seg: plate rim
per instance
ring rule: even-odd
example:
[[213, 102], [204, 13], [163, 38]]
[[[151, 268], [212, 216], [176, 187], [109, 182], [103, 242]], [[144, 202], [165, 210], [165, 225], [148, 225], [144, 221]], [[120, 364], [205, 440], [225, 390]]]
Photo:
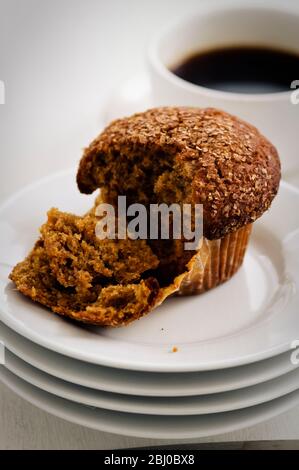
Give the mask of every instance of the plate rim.
[[[126, 395], [120, 393], [100, 391], [68, 382], [60, 378], [52, 376], [31, 365], [11, 352], [11, 356], [8, 361], [6, 355], [5, 367], [12, 373], [26, 382], [38, 388], [51, 394], [83, 405], [115, 411], [139, 414], [169, 416], [198, 415], [213, 414], [246, 408], [267, 402], [299, 390], [299, 368], [270, 380], [258, 384], [243, 388], [211, 394], [177, 397], [161, 397]], [[233, 395], [227, 403], [221, 404], [229, 395]], [[193, 402], [185, 409], [186, 402]], [[171, 408], [168, 407], [171, 402]]]
[[[107, 385], [107, 376], [106, 379], [106, 385], [103, 385], [103, 377], [98, 368], [108, 369], [104, 366], [82, 363], [86, 372], [86, 366], [96, 372], [91, 380], [84, 377], [78, 371], [78, 364], [79, 361], [46, 349], [30, 341], [7, 327], [0, 322], [0, 337], [2, 335], [6, 348], [15, 355], [34, 367], [50, 375], [71, 383], [89, 388], [110, 392], [117, 392], [130, 395], [132, 391], [131, 383], [141, 383], [139, 371], [134, 371], [126, 370], [121, 372], [132, 376], [127, 382], [131, 385], [121, 389], [124, 385], [123, 377], [117, 384]], [[266, 365], [267, 369], [266, 376], [264, 371], [265, 363], [261, 361], [247, 365], [225, 370], [225, 377], [230, 370], [234, 375], [234, 378], [228, 381], [223, 384], [222, 377], [218, 377], [215, 385], [215, 379], [207, 379], [206, 383], [189, 383], [189, 389], [185, 388], [174, 389], [172, 385], [166, 389], [162, 387], [160, 377], [161, 373], [152, 373], [159, 375], [159, 386], [157, 385], [153, 388], [149, 388], [151, 381], [136, 391], [136, 395], [148, 397], [186, 397], [190, 396], [219, 393], [238, 390], [265, 382], [280, 377], [296, 368], [290, 361], [286, 361], [282, 356], [277, 356], [264, 361], [272, 361], [269, 371], [269, 364]], [[57, 366], [61, 361], [68, 362], [67, 366], [60, 369]], [[207, 372], [210, 375], [219, 374], [223, 374], [223, 370]], [[241, 382], [235, 371], [239, 372], [242, 368], [242, 377]], [[202, 377], [205, 372], [195, 372], [196, 376]], [[282, 363], [277, 368], [277, 361], [282, 359]], [[33, 357], [27, 349], [33, 348]], [[8, 330], [8, 336], [6, 331], [3, 338], [3, 328]], [[109, 369], [115, 378], [114, 368]], [[12, 335], [12, 345], [10, 339], [6, 339]], [[77, 376], [72, 375], [75, 369]], [[141, 372], [144, 376], [145, 373], [148, 378], [148, 373]], [[181, 373], [171, 373], [176, 376]], [[97, 383], [93, 381], [96, 375]], [[52, 359], [51, 355], [58, 356]], [[69, 375], [65, 376], [67, 370]], [[244, 366], [246, 370], [244, 375]]]
[[[57, 397], [41, 390], [27, 383], [1, 366], [0, 371], [0, 381], [16, 394], [33, 405], [51, 414], [67, 421], [87, 427], [95, 430], [133, 437], [163, 439], [171, 440], [176, 439], [192, 439], [216, 435], [239, 430], [266, 421], [287, 411], [299, 403], [299, 390], [262, 404], [239, 410], [230, 411], [216, 414], [216, 419], [213, 414], [197, 416], [177, 416], [178, 420], [187, 418], [199, 421], [196, 425], [196, 430], [190, 430], [185, 424], [184, 429], [179, 429], [179, 426], [171, 426], [167, 425], [167, 429], [157, 425], [151, 430], [147, 427], [135, 430], [133, 421], [124, 423], [130, 414], [144, 423], [145, 415], [138, 415], [131, 413], [121, 413], [100, 409], [95, 410], [90, 407]], [[163, 420], [176, 419], [172, 416], [157, 416]], [[200, 420], [206, 422], [204, 429], [200, 429]], [[152, 420], [158, 417], [146, 416], [146, 420]], [[120, 422], [116, 422], [116, 415], [120, 415]], [[229, 419], [234, 421], [228, 425]], [[222, 419], [221, 426], [218, 419]]]

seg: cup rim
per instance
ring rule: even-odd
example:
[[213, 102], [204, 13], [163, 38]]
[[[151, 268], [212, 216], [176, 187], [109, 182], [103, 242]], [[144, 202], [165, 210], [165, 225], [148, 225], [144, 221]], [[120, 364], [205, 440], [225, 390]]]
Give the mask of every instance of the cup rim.
[[159, 45], [161, 41], [166, 35], [179, 26], [183, 25], [187, 25], [190, 21], [210, 13], [219, 12], [219, 6], [223, 9], [230, 10], [232, 9], [241, 11], [244, 10], [260, 10], [286, 14], [297, 15], [299, 24], [299, 8], [294, 8], [294, 5], [267, 5], [254, 2], [250, 2], [246, 6], [245, 2], [241, 5], [231, 1], [227, 1], [217, 5], [214, 3], [205, 4], [193, 14], [186, 15], [183, 19], [175, 20], [169, 23], [157, 32], [153, 37], [148, 46], [148, 57], [150, 65], [165, 79], [180, 88], [198, 95], [205, 96], [208, 98], [217, 98], [224, 101], [261, 102], [284, 101], [290, 98], [293, 88], [287, 91], [266, 93], [239, 93], [227, 91], [223, 91], [214, 89], [191, 83], [174, 74], [160, 59], [158, 51]]

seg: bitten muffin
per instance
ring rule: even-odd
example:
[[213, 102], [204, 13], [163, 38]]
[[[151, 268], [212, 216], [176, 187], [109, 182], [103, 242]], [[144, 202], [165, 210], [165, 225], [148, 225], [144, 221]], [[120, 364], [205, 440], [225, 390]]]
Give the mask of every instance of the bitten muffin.
[[[179, 108], [156, 108], [112, 123], [85, 151], [79, 167], [77, 178], [79, 189], [85, 193], [91, 193], [100, 187], [101, 192], [90, 212], [82, 217], [52, 209], [48, 214], [48, 221], [42, 226], [40, 237], [26, 259], [15, 267], [10, 276], [19, 291], [57, 313], [85, 323], [107, 326], [124, 325], [148, 313], [170, 295], [176, 293], [183, 295], [201, 293], [229, 279], [242, 264], [253, 222], [267, 210], [278, 189], [280, 177], [280, 164], [276, 149], [252, 126], [226, 113], [213, 109]], [[108, 239], [100, 240], [96, 235], [97, 218], [95, 208], [101, 202], [108, 202], [117, 207], [118, 195], [127, 195], [127, 204], [142, 203], [146, 206], [154, 203], [203, 204], [203, 235], [199, 248], [192, 251], [185, 250], [185, 239], [154, 240]]]
[[[209, 255], [201, 272], [189, 272], [188, 280], [182, 281], [179, 294], [200, 293], [213, 287], [230, 278], [242, 264], [253, 222], [268, 209], [278, 190], [280, 178], [280, 162], [276, 149], [256, 128], [232, 115], [216, 109], [181, 108], [165, 107], [154, 109], [112, 122], [91, 144], [85, 151], [77, 175], [77, 182], [81, 193], [91, 193], [100, 187], [103, 200], [116, 205], [118, 195], [127, 195], [128, 204], [139, 202], [147, 205], [151, 203], [203, 204], [203, 233], [205, 241], [205, 254], [208, 247]], [[168, 272], [171, 278], [183, 273], [195, 253], [183, 250], [183, 241], [148, 241], [160, 260], [160, 266], [166, 266], [160, 282], [170, 282], [162, 278]]]
[[20, 293], [47, 307], [57, 314], [85, 323], [102, 326], [116, 326], [125, 325], [148, 313], [179, 288], [183, 277], [187, 277], [192, 265], [200, 267], [199, 263], [204, 259], [203, 248], [201, 258], [192, 259], [182, 275], [176, 277], [163, 286], [158, 280], [162, 276], [159, 269], [160, 261], [154, 253], [146, 240], [116, 239], [108, 239], [100, 240], [96, 235], [96, 226], [98, 219], [92, 210], [82, 217], [60, 211], [52, 208], [48, 213], [48, 220], [40, 229], [41, 236], [25, 260], [17, 264], [10, 275]]
[[99, 240], [96, 236], [95, 229], [97, 218], [91, 214], [81, 217], [51, 209], [48, 214], [48, 220], [40, 229], [41, 236], [26, 259], [15, 267], [10, 276], [19, 291], [33, 300], [51, 308], [53, 312], [85, 323], [114, 326], [127, 323], [143, 315], [153, 308], [159, 289], [158, 282], [147, 273], [150, 269], [155, 269], [160, 262], [144, 240]]

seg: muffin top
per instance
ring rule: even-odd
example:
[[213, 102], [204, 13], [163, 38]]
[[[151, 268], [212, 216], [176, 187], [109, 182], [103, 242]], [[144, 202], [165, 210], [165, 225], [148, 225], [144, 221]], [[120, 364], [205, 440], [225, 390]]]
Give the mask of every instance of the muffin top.
[[141, 202], [146, 203], [165, 202], [169, 204], [174, 202], [203, 204], [204, 236], [210, 239], [220, 238], [257, 219], [268, 209], [278, 190], [280, 178], [280, 161], [275, 147], [253, 126], [223, 111], [210, 108], [202, 109], [186, 107], [163, 107], [154, 109], [112, 122], [90, 145], [85, 151], [80, 163], [77, 180], [80, 192], [89, 193], [100, 187], [107, 200], [115, 201], [116, 195], [127, 195], [130, 202]]

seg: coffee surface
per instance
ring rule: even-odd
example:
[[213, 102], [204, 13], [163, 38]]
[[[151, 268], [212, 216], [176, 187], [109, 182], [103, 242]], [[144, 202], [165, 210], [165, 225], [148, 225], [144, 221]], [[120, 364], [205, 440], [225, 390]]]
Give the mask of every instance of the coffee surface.
[[291, 52], [260, 47], [249, 47], [234, 47], [222, 48], [204, 51], [190, 56], [184, 60], [178, 65], [172, 69], [173, 73], [183, 79], [194, 84], [213, 89], [238, 93], [269, 93], [286, 91], [290, 90], [290, 85], [293, 80], [299, 79], [299, 55]]

